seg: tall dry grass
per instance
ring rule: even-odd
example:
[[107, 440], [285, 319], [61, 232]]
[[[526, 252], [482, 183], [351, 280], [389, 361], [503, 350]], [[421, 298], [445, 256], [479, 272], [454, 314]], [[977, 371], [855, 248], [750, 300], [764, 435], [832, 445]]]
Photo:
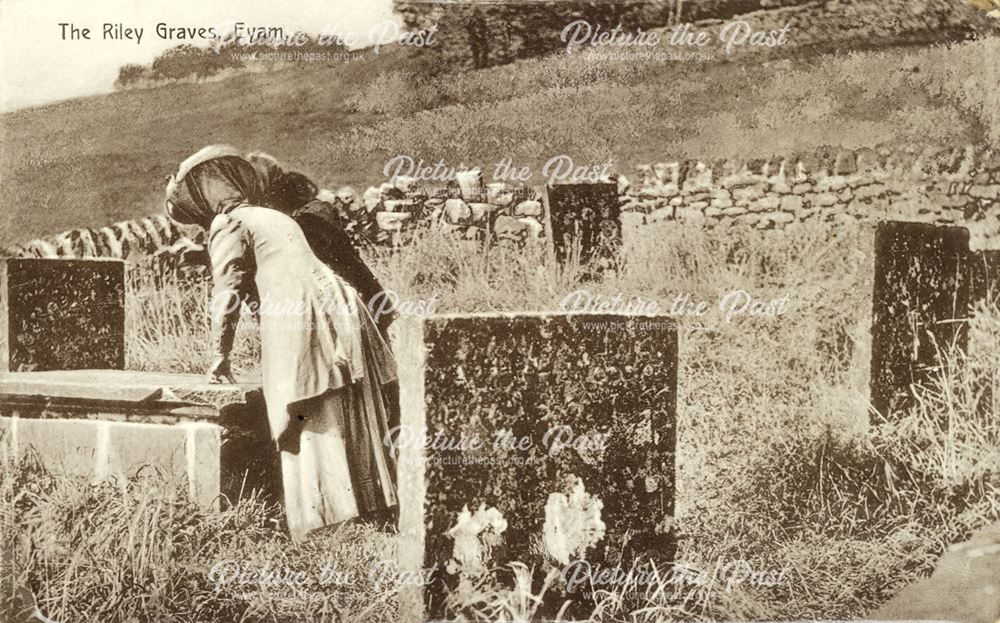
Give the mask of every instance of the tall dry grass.
[[[211, 335], [209, 309], [211, 282], [207, 277], [193, 276], [187, 278], [172, 274], [164, 275], [152, 273], [144, 264], [128, 265], [126, 284], [126, 368], [136, 370], [203, 373], [211, 363]], [[244, 307], [234, 343], [234, 371], [242, 376], [253, 377], [259, 374], [260, 345], [256, 318]]]
[[[662, 225], [627, 231], [620, 269], [584, 283], [581, 266], [557, 267], [543, 246], [489, 248], [426, 231], [404, 248], [367, 257], [385, 286], [405, 300], [434, 300], [436, 311], [557, 310], [567, 294], [584, 287], [593, 295], [639, 297], [667, 309], [679, 294], [715, 306], [726, 292], [743, 289], [757, 299], [789, 298], [784, 316], [726, 318], [721, 312], [680, 319], [676, 535], [679, 539], [678, 566], [711, 575], [718, 566], [742, 560], [758, 571], [781, 574], [782, 581], [766, 585], [677, 582], [676, 569], [660, 569], [656, 580], [640, 586], [595, 589], [593, 621], [625, 621], [847, 618], [863, 616], [907, 583], [928, 572], [944, 547], [1000, 516], [998, 381], [1000, 377], [1000, 314], [984, 308], [970, 324], [970, 353], [952, 353], [945, 373], [917, 390], [917, 405], [907, 416], [871, 429], [850, 378], [870, 292], [863, 290], [865, 231], [806, 226], [783, 233], [739, 229], [712, 232]], [[322, 620], [335, 610], [348, 620], [387, 620], [394, 616], [391, 587], [325, 588], [311, 584], [281, 596], [232, 588], [216, 593], [205, 578], [212, 563], [227, 557], [259, 565], [269, 560], [301, 570], [314, 570], [317, 560], [334, 560], [364, 576], [380, 560], [392, 559], [395, 537], [361, 526], [302, 544], [290, 544], [272, 522], [274, 515], [251, 499], [222, 514], [196, 508], [180, 495], [141, 482], [99, 486], [63, 481], [28, 469], [3, 469], [5, 524], [19, 536], [20, 580], [32, 588], [55, 619], [126, 620]], [[191, 301], [203, 300], [205, 284], [167, 283], [154, 292], [150, 283], [137, 280], [130, 286], [130, 362], [146, 368], [200, 371], [206, 362], [206, 319]], [[483, 586], [454, 605], [459, 612], [514, 616], [534, 613], [529, 569], [518, 569], [516, 584]], [[242, 370], [253, 370], [257, 350], [252, 321], [243, 330]]]
[[[1, 480], [3, 543], [10, 543], [15, 586], [29, 588], [40, 611], [54, 621], [132, 622], [275, 621], [390, 621], [395, 586], [380, 575], [370, 575], [381, 560], [394, 560], [395, 538], [391, 532], [370, 524], [344, 525], [316, 536], [309, 543], [293, 545], [280, 527], [280, 511], [252, 495], [225, 511], [205, 510], [189, 499], [184, 490], [170, 487], [157, 478], [95, 484], [79, 478], [54, 477], [27, 459], [15, 464], [5, 456]], [[338, 571], [323, 575], [324, 566]]]

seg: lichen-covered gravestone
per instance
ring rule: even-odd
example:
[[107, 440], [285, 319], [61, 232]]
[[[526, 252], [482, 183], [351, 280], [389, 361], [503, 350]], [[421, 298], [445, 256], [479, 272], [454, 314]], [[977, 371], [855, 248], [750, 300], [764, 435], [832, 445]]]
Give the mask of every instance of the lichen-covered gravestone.
[[561, 184], [548, 186], [547, 191], [552, 237], [556, 259], [561, 264], [577, 258], [581, 264], [595, 263], [597, 269], [613, 266], [621, 243], [620, 207], [617, 183], [585, 183], [581, 184]]
[[0, 371], [67, 370], [98, 368], [122, 369], [124, 365], [124, 264], [117, 260], [75, 260], [19, 258], [0, 260]]
[[939, 355], [953, 347], [964, 350], [967, 337], [962, 320], [967, 317], [973, 295], [970, 285], [972, 273], [968, 230], [960, 227], [942, 227], [921, 223], [885, 222], [878, 225], [875, 235], [875, 270], [872, 310], [871, 403], [877, 414], [883, 417], [903, 411], [912, 404], [912, 385], [927, 380], [934, 369], [943, 362]]
[[444, 603], [445, 596], [475, 601], [470, 587], [478, 582], [510, 588], [514, 581], [509, 563], [520, 562], [534, 569], [532, 587], [537, 595], [546, 573], [555, 573], [540, 612], [553, 616], [567, 599], [573, 602], [568, 614], [583, 613], [592, 587], [580, 579], [588, 571], [628, 569], [633, 560], [670, 559], [670, 525], [673, 512], [677, 355], [677, 330], [670, 318], [605, 315], [529, 314], [525, 315], [479, 314], [401, 320], [399, 346], [401, 426], [393, 443], [399, 454], [401, 620], [419, 621], [460, 611], [462, 607]]
[[1000, 299], [1000, 251], [971, 251], [969, 247], [970, 232], [964, 227], [937, 226], [923, 223], [886, 221], [878, 224], [874, 232], [872, 313], [871, 325], [870, 402], [878, 417], [885, 418], [905, 412], [913, 403], [913, 388], [915, 384], [932, 382], [935, 371], [949, 361], [948, 355], [964, 353], [968, 345], [967, 320], [981, 302], [986, 302], [996, 307]]

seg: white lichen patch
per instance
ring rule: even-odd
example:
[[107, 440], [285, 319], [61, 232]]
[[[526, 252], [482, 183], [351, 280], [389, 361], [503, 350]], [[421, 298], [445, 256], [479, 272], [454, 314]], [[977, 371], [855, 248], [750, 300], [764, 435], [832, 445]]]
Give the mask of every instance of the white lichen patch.
[[574, 476], [568, 493], [556, 492], [549, 495], [545, 508], [545, 522], [543, 528], [543, 540], [547, 553], [564, 566], [574, 559], [582, 559], [588, 548], [598, 543], [605, 533], [606, 527], [601, 518], [601, 511], [603, 507], [601, 500], [587, 493], [580, 478]]

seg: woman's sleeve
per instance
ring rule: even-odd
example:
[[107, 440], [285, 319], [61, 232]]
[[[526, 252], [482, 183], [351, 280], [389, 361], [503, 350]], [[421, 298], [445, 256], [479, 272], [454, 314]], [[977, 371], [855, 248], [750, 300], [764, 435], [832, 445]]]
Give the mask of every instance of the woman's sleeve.
[[218, 356], [228, 356], [231, 350], [243, 300], [253, 292], [254, 259], [248, 232], [240, 222], [228, 215], [219, 215], [213, 220], [209, 237], [209, 251], [213, 276], [213, 289], [211, 305], [213, 355]]

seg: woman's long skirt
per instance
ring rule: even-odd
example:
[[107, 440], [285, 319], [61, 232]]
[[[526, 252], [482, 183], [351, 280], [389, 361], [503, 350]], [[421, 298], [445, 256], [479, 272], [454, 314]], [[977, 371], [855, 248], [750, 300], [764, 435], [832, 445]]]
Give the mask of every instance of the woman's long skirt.
[[372, 512], [387, 509], [397, 504], [395, 485], [395, 464], [385, 443], [389, 416], [381, 388], [375, 389], [369, 379], [365, 380], [289, 406], [291, 424], [280, 445], [285, 512], [290, 534], [295, 541], [301, 539], [310, 531]]

